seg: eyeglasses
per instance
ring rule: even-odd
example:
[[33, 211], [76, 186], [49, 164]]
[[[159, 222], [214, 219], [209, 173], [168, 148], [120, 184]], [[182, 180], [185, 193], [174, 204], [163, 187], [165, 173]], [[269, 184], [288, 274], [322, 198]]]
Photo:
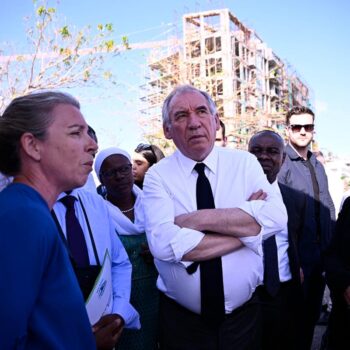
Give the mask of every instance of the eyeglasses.
[[147, 150], [151, 151], [155, 158], [157, 159], [157, 157], [153, 149], [152, 145], [148, 144], [141, 143], [136, 147], [135, 152], [139, 153], [143, 151], [147, 151]]
[[100, 177], [101, 175], [104, 176], [106, 178], [113, 178], [118, 174], [124, 176], [129, 174], [131, 170], [132, 166], [132, 164], [128, 164], [123, 166], [122, 166], [115, 169], [108, 170], [104, 172], [100, 172]]
[[306, 132], [313, 132], [314, 130], [314, 124], [307, 124], [303, 125], [299, 124], [293, 124], [288, 127], [293, 131], [291, 132], [300, 132], [303, 127]]

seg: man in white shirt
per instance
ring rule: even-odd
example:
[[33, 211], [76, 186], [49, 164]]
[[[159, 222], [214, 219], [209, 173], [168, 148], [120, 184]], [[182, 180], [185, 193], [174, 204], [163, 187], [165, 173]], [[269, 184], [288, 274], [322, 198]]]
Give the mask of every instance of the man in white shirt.
[[[112, 293], [113, 302], [110, 313], [102, 316], [93, 327], [97, 348], [106, 349], [112, 349], [118, 340], [122, 332], [123, 328], [140, 329], [140, 323], [139, 314], [130, 303], [131, 279], [132, 267], [127, 254], [115, 231], [112, 219], [110, 217], [108, 208], [104, 199], [98, 195], [81, 188], [72, 191], [68, 194], [75, 198], [74, 206], [75, 214], [82, 229], [87, 249], [89, 265], [82, 270], [85, 277], [92, 272], [93, 275], [91, 281], [93, 283], [96, 276], [95, 271], [102, 266], [106, 252], [109, 254], [111, 263]], [[62, 192], [53, 208], [54, 213], [53, 215], [59, 230], [61, 237], [68, 248], [67, 235], [67, 228], [65, 216], [67, 210], [61, 199], [68, 195]], [[85, 297], [89, 294], [92, 286], [85, 283], [82, 285], [81, 280], [78, 278], [80, 286]], [[74, 259], [70, 253], [71, 260], [77, 275]], [[84, 290], [83, 285], [89, 290]]]
[[[219, 128], [219, 120], [215, 105], [209, 94], [187, 85], [178, 87], [166, 98], [163, 107], [163, 128], [166, 138], [173, 140], [178, 150], [149, 169], [145, 178], [144, 189], [146, 232], [151, 251], [155, 258], [155, 263], [160, 275], [157, 284], [162, 294], [160, 306], [161, 343], [162, 349], [260, 349], [260, 309], [254, 293], [263, 278], [263, 268], [261, 248], [262, 235], [269, 236], [285, 227], [287, 219], [286, 211], [278, 191], [269, 184], [256, 158], [248, 153], [214, 146], [216, 132]], [[201, 301], [204, 291], [201, 287], [203, 264], [217, 258], [221, 260], [223, 286], [214, 285], [214, 289], [224, 288], [224, 315], [220, 323], [212, 324], [204, 315]], [[205, 164], [205, 174], [212, 190], [216, 209], [197, 210], [198, 202], [198, 176], [197, 163]], [[196, 262], [201, 266], [196, 269]]]

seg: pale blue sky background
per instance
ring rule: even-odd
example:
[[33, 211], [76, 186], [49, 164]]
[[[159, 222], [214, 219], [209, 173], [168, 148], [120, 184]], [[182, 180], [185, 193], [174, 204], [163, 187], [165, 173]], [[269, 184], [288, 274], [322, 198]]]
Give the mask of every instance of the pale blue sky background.
[[[145, 1], [121, 0], [60, 0], [58, 7], [60, 14], [67, 19], [67, 23], [79, 26], [112, 22], [114, 26], [117, 40], [122, 35], [128, 35], [130, 42], [161, 40], [165, 38], [164, 33], [171, 28], [181, 28], [181, 14], [212, 9], [227, 8], [248, 26], [256, 30], [258, 34], [278, 56], [292, 64], [297, 71], [312, 89], [316, 114], [316, 138], [321, 148], [340, 155], [345, 154], [350, 155], [350, 114], [348, 105], [350, 80], [349, 66], [350, 62], [350, 0], [231, 0], [194, 1], [172, 0], [151, 0]], [[89, 123], [97, 130], [102, 147], [117, 144], [130, 150], [142, 139], [141, 130], [136, 123], [139, 94], [138, 85], [143, 83], [142, 79], [147, 52], [143, 50], [136, 50], [119, 55], [113, 62], [120, 84], [113, 100], [91, 98], [82, 102], [83, 111]], [[23, 47], [24, 35], [23, 16], [32, 13], [32, 0], [0, 0], [0, 46], [5, 41], [16, 43], [17, 48]], [[94, 96], [94, 92], [90, 90], [88, 96]], [[55, 2], [49, 3], [57, 7]]]

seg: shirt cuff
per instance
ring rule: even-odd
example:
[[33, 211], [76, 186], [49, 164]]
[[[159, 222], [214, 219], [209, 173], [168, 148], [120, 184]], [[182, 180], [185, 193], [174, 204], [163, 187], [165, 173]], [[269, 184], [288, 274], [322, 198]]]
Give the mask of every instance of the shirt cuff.
[[262, 243], [263, 232], [263, 228], [262, 228], [257, 236], [241, 237], [239, 238], [240, 240], [244, 245], [245, 246], [250, 249], [255, 253], [260, 256], [263, 256]]
[[181, 260], [184, 255], [196, 247], [200, 242], [203, 238], [205, 234], [199, 231], [191, 229], [185, 228], [181, 228], [170, 242], [170, 245], [173, 251], [173, 253], [177, 262], [181, 262], [186, 266], [191, 264], [191, 262], [183, 262]]
[[116, 297], [118, 298], [114, 298], [113, 307], [113, 311], [111, 313], [120, 315], [124, 320], [125, 324], [125, 328], [132, 329], [140, 329], [141, 327], [139, 315], [137, 311], [134, 308], [127, 300], [120, 298]]
[[241, 237], [240, 240], [244, 245], [254, 251], [257, 255], [261, 256], [263, 255], [262, 244], [264, 233], [264, 227], [259, 219], [259, 214], [261, 209], [264, 205], [266, 201], [260, 200], [253, 201], [247, 201], [241, 204], [238, 208], [239, 208], [253, 217], [258, 223], [262, 228], [257, 236]]

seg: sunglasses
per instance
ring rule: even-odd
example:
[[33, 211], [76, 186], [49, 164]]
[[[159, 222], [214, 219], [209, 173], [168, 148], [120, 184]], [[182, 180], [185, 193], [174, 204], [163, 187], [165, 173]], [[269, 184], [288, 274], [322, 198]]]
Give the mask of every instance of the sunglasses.
[[135, 152], [140, 153], [142, 151], [151, 151], [155, 158], [157, 159], [157, 157], [153, 149], [152, 145], [148, 144], [141, 143], [136, 147]]
[[293, 131], [291, 132], [300, 132], [303, 127], [306, 132], [313, 132], [314, 130], [314, 124], [307, 124], [303, 125], [299, 124], [293, 124], [288, 127]]

